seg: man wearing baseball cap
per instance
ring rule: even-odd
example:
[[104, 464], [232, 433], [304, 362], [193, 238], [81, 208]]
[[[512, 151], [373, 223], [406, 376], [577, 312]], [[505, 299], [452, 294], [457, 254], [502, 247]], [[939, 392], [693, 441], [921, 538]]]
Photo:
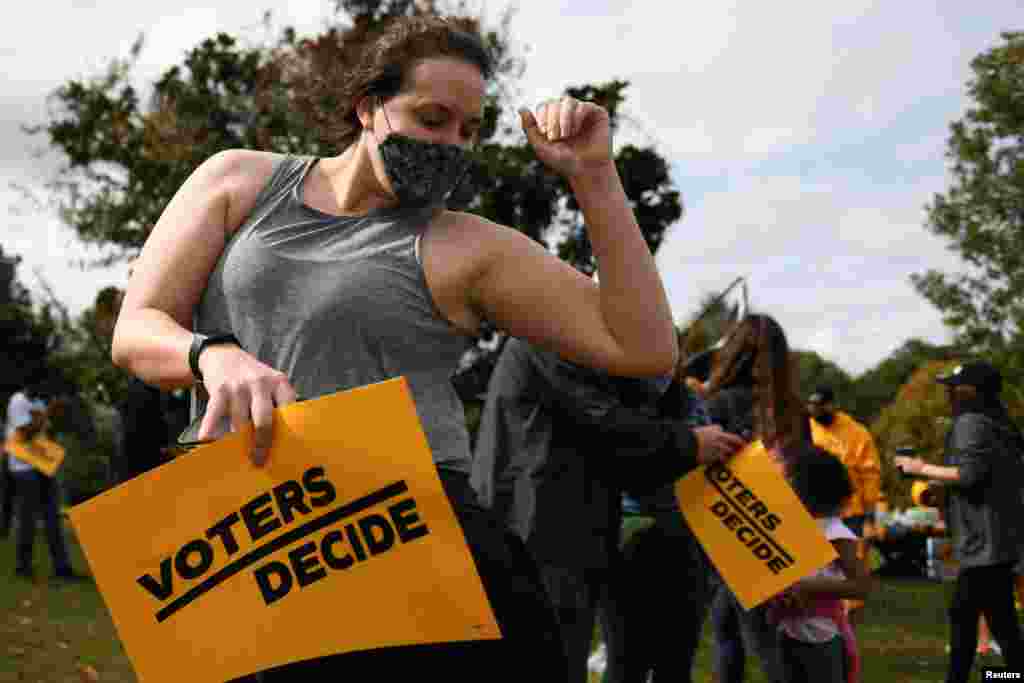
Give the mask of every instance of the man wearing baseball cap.
[[1001, 373], [989, 363], [977, 361], [957, 366], [937, 379], [946, 386], [953, 422], [945, 441], [944, 466], [938, 466], [913, 457], [895, 457], [895, 464], [906, 474], [945, 484], [945, 519], [954, 539], [954, 547], [960, 566], [950, 607], [950, 660], [946, 683], [966, 683], [975, 659], [978, 633], [978, 616], [983, 614], [1010, 670], [1020, 671], [1024, 664], [1020, 626], [1013, 606], [1014, 569], [1024, 549], [1024, 502], [1020, 491], [1024, 478], [1024, 440], [999, 397], [1002, 385]]

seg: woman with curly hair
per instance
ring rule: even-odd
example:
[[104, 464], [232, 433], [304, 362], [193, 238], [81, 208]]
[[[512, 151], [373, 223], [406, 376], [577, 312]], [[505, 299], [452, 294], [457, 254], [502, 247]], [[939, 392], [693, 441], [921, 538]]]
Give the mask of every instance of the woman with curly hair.
[[471, 457], [463, 409], [449, 378], [485, 322], [549, 349], [570, 361], [625, 376], [653, 377], [672, 371], [677, 352], [670, 308], [653, 259], [629, 205], [613, 159], [608, 111], [598, 105], [566, 97], [520, 113], [523, 130], [539, 160], [565, 177], [581, 209], [600, 269], [599, 285], [517, 231], [470, 214], [447, 210], [445, 204], [465, 173], [482, 122], [486, 86], [493, 60], [473, 23], [430, 16], [394, 19], [365, 41], [337, 92], [337, 156], [325, 158], [288, 156], [253, 150], [225, 150], [201, 164], [169, 203], [140, 252], [116, 328], [113, 360], [150, 383], [167, 389], [195, 384], [201, 439], [217, 437], [226, 422], [233, 431], [253, 426], [252, 461], [262, 466], [269, 450], [274, 407], [400, 376], [407, 379], [442, 482], [461, 523], [503, 635], [502, 640], [395, 648], [286, 667], [283, 672], [317, 679], [382, 680], [442, 676], [447, 680], [565, 680], [565, 661], [554, 618], [533, 565], [520, 542], [478, 504], [468, 482]]

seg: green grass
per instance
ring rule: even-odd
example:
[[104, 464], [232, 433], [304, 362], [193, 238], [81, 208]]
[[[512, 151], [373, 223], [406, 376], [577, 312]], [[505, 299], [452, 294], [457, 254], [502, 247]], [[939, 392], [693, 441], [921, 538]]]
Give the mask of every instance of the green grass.
[[[122, 682], [137, 681], [101, 597], [91, 580], [79, 583], [65, 583], [51, 579], [52, 570], [44, 535], [40, 531], [35, 544], [35, 579], [30, 582], [14, 575], [15, 554], [13, 536], [0, 541], [0, 683], [19, 681], [49, 683], [82, 682], [82, 667], [92, 667], [98, 673], [100, 681]], [[88, 568], [70, 528], [66, 526], [66, 534], [74, 568], [81, 573], [88, 573]]]
[[[51, 569], [43, 535], [39, 534], [35, 551], [37, 577], [32, 583], [14, 576], [14, 545], [12, 539], [0, 540], [0, 683], [23, 681], [50, 683], [67, 683], [83, 681], [80, 671], [83, 666], [93, 667], [103, 682], [127, 683], [137, 681], [104, 604], [93, 582], [66, 584], [50, 580]], [[864, 624], [858, 629], [864, 662], [864, 683], [922, 683], [942, 680], [945, 671], [946, 607], [950, 586], [923, 581], [886, 579], [867, 605]], [[710, 681], [711, 640], [707, 627], [693, 678], [696, 683]], [[87, 572], [87, 566], [69, 528], [66, 532], [76, 571]], [[750, 660], [748, 681], [756, 683], [764, 681], [755, 661]], [[1001, 665], [1000, 658], [988, 657], [981, 661]]]
[[[919, 580], [885, 579], [868, 601], [863, 622], [857, 629], [863, 664], [863, 683], [933, 683], [944, 680], [947, 660], [944, 649], [947, 641], [947, 625], [946, 606], [952, 585]], [[709, 625], [706, 625], [693, 676], [695, 683], [712, 682], [712, 639]], [[764, 678], [755, 659], [747, 657], [748, 683], [764, 683]], [[977, 659], [976, 668], [984, 664], [1002, 666], [1001, 658], [992, 656]], [[591, 675], [591, 681], [600, 681], [599, 676]]]

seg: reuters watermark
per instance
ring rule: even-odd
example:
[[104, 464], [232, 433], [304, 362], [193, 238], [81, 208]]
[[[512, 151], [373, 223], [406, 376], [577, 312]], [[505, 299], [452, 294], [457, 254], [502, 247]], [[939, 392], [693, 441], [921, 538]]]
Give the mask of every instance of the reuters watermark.
[[1010, 680], [1024, 680], [1024, 676], [1023, 672], [1010, 670], [1004, 667], [983, 667], [981, 674], [981, 681]]

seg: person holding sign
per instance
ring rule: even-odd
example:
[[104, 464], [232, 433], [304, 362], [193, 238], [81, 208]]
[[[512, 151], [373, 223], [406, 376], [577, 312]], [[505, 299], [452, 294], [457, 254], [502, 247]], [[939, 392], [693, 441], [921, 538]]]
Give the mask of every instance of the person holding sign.
[[857, 544], [858, 536], [844, 524], [838, 515], [855, 490], [845, 465], [834, 455], [819, 447], [809, 447], [789, 465], [788, 481], [806, 508], [818, 522], [824, 534], [836, 550], [839, 558], [815, 573], [799, 581], [774, 599], [769, 606], [769, 618], [778, 625], [779, 656], [786, 680], [792, 683], [859, 683], [861, 667], [855, 636], [842, 599], [854, 598], [862, 600], [874, 589], [874, 580], [858, 553]]
[[[445, 204], [466, 172], [480, 128], [492, 59], [473, 21], [417, 15], [394, 19], [360, 45], [346, 39], [343, 53], [317, 77], [336, 94], [338, 156], [320, 159], [246, 150], [223, 151], [201, 164], [168, 204], [137, 259], [115, 332], [113, 361], [166, 390], [196, 383], [195, 410], [203, 416], [198, 438], [216, 438], [226, 422], [235, 431], [252, 429], [252, 461], [259, 466], [268, 457], [274, 407], [405, 375], [439, 472], [462, 524], [504, 639], [381, 652], [367, 659], [365, 679], [398, 680], [408, 672], [476, 682], [497, 664], [515, 680], [559, 680], [566, 664], [554, 616], [524, 545], [478, 503], [468, 482], [471, 457], [462, 406], [449, 379], [485, 321], [552, 350], [572, 362], [620, 375], [654, 377], [672, 371], [677, 353], [672, 317], [660, 276], [628, 203], [613, 159], [608, 111], [596, 104], [566, 97], [520, 112], [523, 131], [540, 161], [566, 178], [583, 213], [600, 269], [600, 285], [572, 268], [521, 233], [470, 214], [445, 210]], [[344, 657], [291, 667], [310, 676], [363, 679]]]
[[[679, 506], [676, 494], [677, 481], [649, 493], [641, 492], [623, 504], [624, 511], [628, 503], [638, 515], [651, 517], [654, 524], [636, 530], [623, 542], [623, 585], [617, 600], [605, 605], [601, 619], [607, 646], [607, 666], [603, 683], [630, 683], [644, 681], [690, 681], [709, 607], [717, 586], [712, 582], [710, 561]], [[681, 378], [685, 371], [682, 367], [657, 405], [659, 415], [677, 424], [689, 426], [696, 433], [722, 428], [711, 424], [704, 402]], [[706, 465], [730, 462], [736, 451], [710, 459], [700, 459]], [[722, 430], [722, 434], [731, 436], [742, 443], [742, 439]], [[675, 624], [672, 629], [665, 629], [665, 623]]]
[[1001, 649], [1008, 669], [1020, 672], [1024, 663], [1021, 629], [1014, 607], [1014, 570], [1024, 551], [1024, 507], [1021, 496], [1023, 437], [1000, 399], [1002, 376], [990, 363], [979, 361], [959, 365], [936, 381], [945, 385], [954, 421], [945, 441], [944, 465], [939, 466], [911, 456], [896, 456], [893, 463], [905, 474], [944, 484], [944, 518], [953, 536], [959, 568], [950, 608], [950, 660], [946, 683], [967, 683], [976, 655], [978, 616], [984, 614], [990, 630]]
[[[795, 384], [796, 373], [792, 366], [788, 342], [782, 328], [771, 316], [751, 314], [739, 323], [718, 353], [707, 387], [708, 410], [713, 423], [721, 425], [725, 430], [752, 439], [759, 439], [780, 464], [793, 461], [811, 441], [808, 416]], [[721, 683], [741, 683], [745, 678], [745, 647], [752, 647], [757, 654], [766, 677], [773, 683], [785, 683], [776, 646], [775, 628], [767, 621], [767, 607], [763, 605], [745, 611], [724, 581], [720, 586], [712, 607], [712, 620], [716, 646], [715, 669]]]
[[[567, 362], [555, 354], [516, 338], [506, 342], [490, 380], [475, 451], [472, 482], [479, 495], [524, 541], [539, 564], [546, 589], [557, 611], [574, 680], [585, 683], [598, 603], [630, 589], [623, 584], [619, 540], [622, 493], [651, 494], [701, 464], [720, 463], [742, 446], [744, 441], [714, 426], [692, 428], [678, 418], [682, 388], [670, 376], [650, 380], [616, 377]], [[691, 566], [682, 552], [672, 572], [676, 581]], [[672, 600], [673, 616], [690, 626], [686, 611]], [[638, 647], [650, 638], [630, 638]], [[699, 625], [694, 630], [694, 651], [699, 639]], [[668, 500], [679, 517], [671, 492]]]
[[[38, 471], [31, 465], [12, 454], [7, 454], [8, 466], [15, 484], [17, 499], [16, 575], [30, 580], [34, 575], [32, 558], [38, 518], [42, 515], [55, 577], [67, 580], [79, 578], [72, 569], [62, 530], [62, 522], [59, 511], [59, 490], [53, 478]], [[6, 433], [7, 442], [27, 443], [46, 430], [48, 406], [43, 396], [47, 375], [45, 370], [40, 370], [31, 384], [23, 390], [12, 395], [8, 403]]]

